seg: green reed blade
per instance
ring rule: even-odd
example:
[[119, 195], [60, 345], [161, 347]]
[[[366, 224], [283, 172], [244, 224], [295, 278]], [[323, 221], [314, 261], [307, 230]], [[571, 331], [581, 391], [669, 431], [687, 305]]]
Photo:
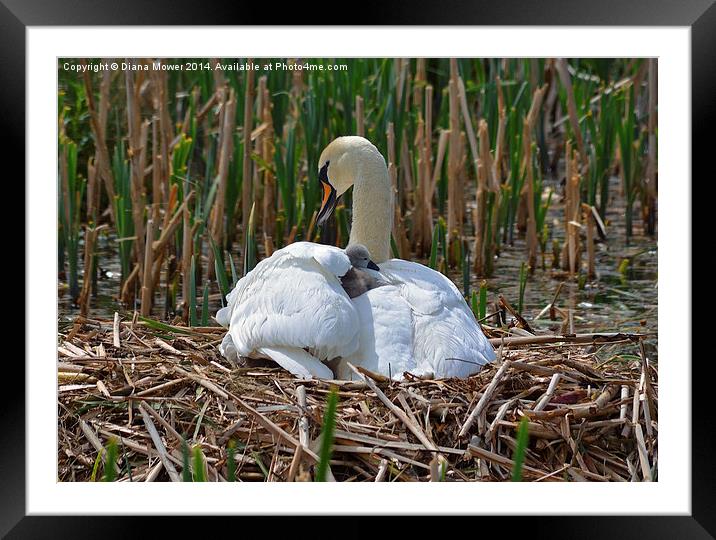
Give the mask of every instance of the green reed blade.
[[321, 435], [321, 445], [315, 479], [316, 482], [325, 482], [329, 466], [332, 451], [336, 418], [336, 413], [338, 398], [337, 389], [332, 387], [328, 397], [326, 411], [324, 415], [323, 425]]
[[529, 439], [529, 420], [527, 416], [523, 416], [518, 427], [517, 442], [513, 458], [514, 463], [511, 477], [512, 481], [517, 482], [522, 481], [522, 471], [527, 447]]

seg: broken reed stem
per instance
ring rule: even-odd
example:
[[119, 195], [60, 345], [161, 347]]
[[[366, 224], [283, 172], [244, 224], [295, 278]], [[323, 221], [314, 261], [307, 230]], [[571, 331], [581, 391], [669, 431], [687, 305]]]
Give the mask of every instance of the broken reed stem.
[[365, 136], [364, 111], [364, 101], [362, 96], [357, 95], [356, 98], [355, 108], [356, 126], [356, 135], [363, 137]]
[[432, 148], [433, 126], [432, 116], [433, 114], [432, 104], [433, 100], [433, 87], [429, 84], [425, 89], [425, 117], [423, 143], [422, 183], [423, 207], [422, 236], [423, 240], [424, 252], [426, 252], [428, 242], [427, 239], [431, 236], [432, 226], [432, 206], [434, 187], [431, 182], [432, 172]]
[[144, 260], [144, 268], [141, 299], [141, 315], [145, 317], [149, 316], [151, 312], [153, 291], [153, 281], [152, 277], [153, 261], [153, 257], [152, 240], [154, 232], [154, 223], [153, 219], [148, 219], [146, 227], [146, 238]]
[[[476, 165], [478, 157], [478, 146], [471, 119], [466, 97], [466, 93], [464, 84], [462, 77], [458, 77], [458, 93], [463, 120], [463, 121], [469, 142], [472, 155], [473, 164]], [[480, 120], [480, 126], [484, 121], [485, 120]]]
[[485, 267], [486, 251], [485, 247], [486, 211], [487, 183], [486, 177], [487, 175], [484, 163], [478, 157], [476, 166], [477, 170], [477, 184], [476, 199], [475, 220], [474, 270], [480, 276], [485, 275]]
[[526, 187], [525, 193], [527, 206], [527, 239], [528, 261], [530, 272], [534, 271], [536, 263], [537, 249], [538, 240], [537, 237], [535, 207], [534, 184], [532, 158], [532, 148], [531, 133], [529, 121], [525, 118], [523, 139], [524, 143], [524, 152], [526, 167], [525, 183]]
[[[98, 113], [95, 106], [95, 101], [91, 82], [90, 73], [87, 69], [83, 74], [83, 78], [91, 128], [95, 144], [95, 166], [103, 181], [109, 202], [108, 208], [112, 224], [116, 224], [113, 201], [115, 197], [114, 186], [114, 180], [110, 164], [110, 159], [105, 137], [106, 131], [106, 119], [109, 106], [109, 70], [105, 71], [100, 88], [100, 108]], [[86, 66], [86, 60], [82, 59], [82, 65]]]
[[545, 84], [534, 91], [530, 108], [523, 122], [523, 157], [522, 166], [525, 173], [525, 184], [522, 189], [521, 195], [526, 214], [526, 226], [528, 258], [529, 271], [534, 271], [535, 267], [538, 243], [536, 224], [534, 180], [532, 153], [532, 136], [547, 87]]
[[587, 162], [587, 156], [579, 122], [575, 98], [570, 75], [568, 69], [567, 60], [564, 58], [559, 58], [556, 62], [555, 66], [562, 84], [565, 90], [567, 97], [568, 114], [573, 134], [576, 140], [582, 164], [585, 165]]
[[159, 142], [161, 149], [161, 199], [164, 204], [167, 204], [170, 191], [171, 164], [171, 142], [173, 139], [173, 127], [171, 119], [169, 115], [168, 84], [168, 75], [166, 71], [157, 71], [156, 90], [158, 95], [155, 110], [159, 112], [160, 125]]
[[646, 194], [646, 207], [645, 212], [646, 229], [648, 234], [654, 235], [656, 230], [657, 168], [657, 145], [656, 138], [657, 116], [657, 58], [652, 58], [648, 60], [648, 94], [649, 98], [648, 105], [649, 114], [648, 121], [648, 148], [647, 169], [645, 178]]
[[498, 370], [486, 389], [485, 390], [477, 404], [462, 426], [457, 437], [463, 438], [467, 435], [472, 425], [489, 402], [492, 396], [501, 382], [504, 376], [511, 364], [511, 360], [505, 360]]
[[[255, 109], [254, 113], [256, 120], [251, 121], [259, 126], [252, 132], [253, 148], [253, 154], [258, 156], [262, 155], [264, 140], [268, 126], [267, 124], [262, 123], [262, 114], [264, 107], [263, 101], [267, 93], [268, 77], [265, 75], [258, 78], [258, 85], [256, 89], [255, 102]], [[258, 166], [254, 165], [251, 168], [252, 172], [253, 184], [252, 209], [255, 213], [254, 220], [254, 228], [258, 229], [258, 224], [262, 223], [263, 217], [263, 204], [261, 180], [261, 173]]]
[[580, 251], [579, 232], [581, 228], [580, 221], [581, 196], [580, 191], [580, 178], [576, 153], [573, 150], [569, 139], [565, 146], [566, 151], [565, 164], [565, 198], [564, 209], [565, 231], [565, 243], [563, 247], [561, 256], [563, 269], [568, 270], [571, 276], [575, 275], [579, 269], [580, 263]]
[[185, 211], [196, 193], [192, 190], [185, 196], [184, 200], [178, 209], [174, 213], [169, 222], [167, 223], [170, 214], [169, 211], [165, 214], [165, 223], [163, 226], [159, 239], [152, 242], [152, 247], [155, 258], [159, 256], [160, 252], [167, 246], [169, 241], [180, 223], [185, 215]]
[[[242, 185], [242, 233], [247, 234], [249, 217], [253, 202], [252, 187], [251, 181], [252, 175], [251, 144], [250, 138], [253, 124], [254, 94], [254, 70], [249, 70], [245, 72], [246, 82], [243, 125], [243, 154]], [[252, 63], [252, 59], [247, 58], [246, 63]], [[243, 269], [245, 273], [247, 269]]]
[[160, 218], [160, 211], [162, 204], [162, 155], [159, 146], [159, 135], [158, 130], [162, 128], [159, 125], [159, 118], [155, 115], [152, 121], [152, 211], [152, 217], [157, 224]]
[[595, 249], [594, 234], [594, 229], [596, 225], [594, 221], [593, 209], [590, 205], [583, 203], [582, 207], [584, 215], [584, 225], [586, 228], [586, 239], [588, 263], [588, 277], [593, 279], [596, 275]]
[[90, 296], [95, 255], [95, 247], [98, 231], [106, 227], [106, 225], [102, 225], [98, 227], [85, 227], [84, 263], [84, 274], [82, 287], [78, 302], [80, 306], [80, 315], [85, 318], [89, 312], [89, 304]]
[[[218, 186], [213, 206], [211, 234], [214, 242], [220, 250], [224, 244], [225, 203], [228, 178], [229, 164], [233, 155], [233, 134], [235, 123], [235, 114], [236, 102], [235, 91], [231, 89], [228, 100], [223, 105], [223, 112], [221, 124], [220, 147], [218, 162]], [[213, 250], [210, 250], [208, 276], [214, 275], [214, 265]], [[243, 176], [244, 188], [251, 188], [251, 176]], [[250, 144], [246, 139], [244, 144]]]
[[193, 253], [193, 238], [189, 207], [187, 199], [182, 211], [182, 259], [181, 263], [182, 273], [182, 290], [183, 312], [183, 319], [185, 324], [189, 324], [189, 310], [190, 304], [189, 299], [191, 294], [195, 294], [195, 291], [190, 291], [190, 283], [191, 261]]
[[561, 335], [544, 335], [509, 337], [493, 338], [488, 339], [493, 346], [506, 345], [514, 345], [553, 344], [562, 342], [580, 344], [595, 344], [626, 341], [637, 341], [643, 334], [623, 333], [588, 333], [586, 334]]
[[[271, 238], [276, 236], [275, 228], [276, 224], [274, 199], [275, 201], [275, 180], [272, 172], [270, 168], [263, 169], [263, 201], [262, 222], [264, 234], [270, 235]], [[261, 155], [265, 163], [273, 163], [274, 157], [274, 149], [273, 142], [274, 136], [273, 127], [271, 94], [267, 87], [263, 89], [262, 108], [259, 112], [262, 122], [267, 126], [262, 143]]]
[[[128, 68], [125, 72], [125, 80], [127, 107], [128, 143], [127, 153], [129, 157], [130, 167], [130, 193], [132, 204], [132, 215], [134, 227], [135, 242], [134, 244], [136, 259], [141, 269], [144, 263], [145, 232], [143, 194], [143, 182], [144, 168], [141, 162], [142, 148], [145, 143], [147, 132], [146, 122], [140, 128], [140, 114], [137, 95], [137, 91], [132, 70]], [[127, 63], [137, 63], [132, 59], [127, 59]]]
[[456, 239], [461, 237], [461, 223], [458, 217], [458, 207], [460, 176], [460, 122], [459, 117], [460, 113], [458, 91], [458, 74], [457, 59], [451, 57], [450, 62], [449, 101], [449, 141], [448, 174], [447, 215], [446, 248], [447, 253], [452, 253], [450, 247]]
[[[389, 122], [386, 133], [388, 149], [388, 171], [393, 192], [394, 202], [399, 198], [397, 179], [397, 169], [395, 163], [396, 156], [394, 126], [393, 122]], [[404, 257], [407, 253], [404, 239], [406, 238], [403, 221], [399, 204], [393, 203], [394, 210], [392, 234], [395, 239], [398, 250], [399, 257]]]

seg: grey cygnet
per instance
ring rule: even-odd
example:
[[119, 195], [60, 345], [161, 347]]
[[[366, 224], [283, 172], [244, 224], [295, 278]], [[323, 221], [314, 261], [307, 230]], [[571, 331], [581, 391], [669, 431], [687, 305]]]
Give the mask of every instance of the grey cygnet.
[[364, 269], [368, 269], [379, 271], [379, 267], [370, 259], [370, 254], [367, 248], [361, 244], [354, 244], [347, 247], [345, 251], [351, 263], [352, 267], [341, 279], [341, 283], [344, 289], [351, 299], [359, 296], [370, 290], [387, 284]]

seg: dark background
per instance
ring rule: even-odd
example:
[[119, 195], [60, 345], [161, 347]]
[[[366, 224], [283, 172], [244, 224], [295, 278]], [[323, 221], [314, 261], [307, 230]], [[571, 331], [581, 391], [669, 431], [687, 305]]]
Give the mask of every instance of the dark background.
[[[691, 26], [692, 35], [692, 176], [702, 182], [713, 181], [713, 133], [716, 122], [716, 7], [713, 0], [538, 0], [440, 1], [333, 3], [224, 2], [69, 0], [54, 1], [0, 0], [0, 150], [5, 167], [4, 181], [24, 179], [25, 119], [25, 26], [44, 25], [207, 25], [314, 24], [503, 25]], [[25, 369], [17, 354], [5, 354], [0, 437], [0, 534], [12, 538], [116, 538], [149, 536], [151, 526], [158, 526], [162, 537], [179, 530], [181, 537], [205, 535], [215, 526], [218, 534], [269, 535], [284, 526], [289, 534], [322, 532], [333, 537], [383, 537], [389, 525], [399, 526], [401, 537], [427, 531], [435, 525], [437, 537], [486, 536], [534, 538], [713, 538], [716, 533], [716, 494], [711, 396], [713, 353], [701, 356], [691, 349], [691, 328], [665, 330], [678, 332], [684, 342], [684, 362], [691, 362], [692, 378], [691, 404], [692, 412], [692, 515], [687, 517], [537, 517], [409, 518], [396, 522], [394, 518], [318, 518], [311, 523], [295, 518], [151, 518], [25, 517], [25, 382]], [[691, 264], [694, 270], [691, 282], [709, 286], [709, 264]], [[24, 323], [14, 302], [5, 301], [5, 311], [13, 316], [13, 331]], [[708, 239], [700, 243], [692, 242], [692, 253], [707, 254], [712, 242]], [[710, 235], [712, 226], [692, 224], [693, 234]], [[710, 325], [709, 316], [699, 320], [692, 314], [693, 325]], [[31, 339], [32, 323], [26, 320], [25, 339]], [[271, 509], [271, 500], [266, 500], [267, 510], [290, 513], [291, 509]], [[704, 295], [691, 305], [710, 305]], [[54, 437], [48, 433], [48, 446], [54, 446]], [[25, 193], [25, 203], [30, 204], [32, 193]], [[694, 207], [692, 217], [705, 215]], [[560, 511], [559, 501], [555, 499], [555, 515]], [[505, 500], [506, 510], [513, 503]]]

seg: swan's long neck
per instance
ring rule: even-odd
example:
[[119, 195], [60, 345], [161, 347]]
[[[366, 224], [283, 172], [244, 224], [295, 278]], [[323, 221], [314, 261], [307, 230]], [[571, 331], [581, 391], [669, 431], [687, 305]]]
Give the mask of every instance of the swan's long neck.
[[372, 259], [378, 264], [390, 258], [390, 237], [393, 226], [393, 192], [385, 161], [379, 152], [375, 151], [376, 155], [368, 156], [362, 161], [355, 177], [353, 192], [352, 224], [349, 243], [353, 244], [357, 243], [365, 245], [369, 251]]

